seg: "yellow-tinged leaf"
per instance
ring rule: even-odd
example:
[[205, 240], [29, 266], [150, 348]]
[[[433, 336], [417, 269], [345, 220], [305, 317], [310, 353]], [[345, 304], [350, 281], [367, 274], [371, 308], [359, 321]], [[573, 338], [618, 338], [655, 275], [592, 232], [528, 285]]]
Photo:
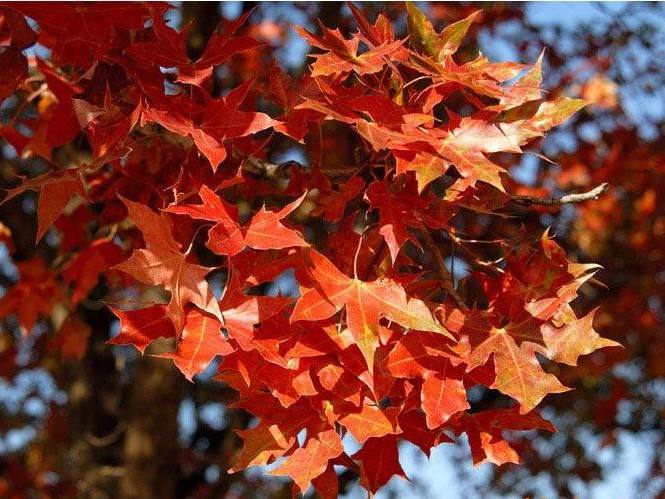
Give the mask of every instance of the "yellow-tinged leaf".
[[[232, 474], [251, 466], [268, 464], [276, 458], [280, 457], [292, 447], [297, 437], [290, 432], [285, 432], [276, 424], [269, 424], [261, 422], [257, 427], [247, 430], [238, 430], [237, 432], [244, 442], [242, 451], [234, 466], [228, 471]], [[296, 430], [298, 425], [294, 424], [293, 430]]]
[[492, 328], [487, 339], [475, 347], [469, 355], [467, 371], [483, 365], [493, 356], [496, 375], [492, 387], [513, 398], [519, 402], [521, 414], [529, 413], [547, 394], [564, 392], [570, 390], [560, 383], [555, 376], [544, 371], [535, 354], [538, 345], [524, 341], [519, 347], [505, 329]]
[[544, 340], [547, 346], [547, 351], [548, 357], [555, 361], [574, 366], [577, 365], [579, 356], [589, 354], [600, 348], [616, 346], [621, 346], [619, 343], [602, 337], [593, 329], [593, 321], [597, 308], [584, 317], [568, 322], [560, 328], [556, 328], [549, 325], [544, 325], [542, 330]]
[[375, 406], [364, 404], [361, 408], [360, 412], [348, 414], [339, 419], [340, 423], [345, 426], [358, 442], [363, 443], [373, 437], [381, 437], [386, 435], [398, 433], [398, 428], [395, 411], [385, 412]]

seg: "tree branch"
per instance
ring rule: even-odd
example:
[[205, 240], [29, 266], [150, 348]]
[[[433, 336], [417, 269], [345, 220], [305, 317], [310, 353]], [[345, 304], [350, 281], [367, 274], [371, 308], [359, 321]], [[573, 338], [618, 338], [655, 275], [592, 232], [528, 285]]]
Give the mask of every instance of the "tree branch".
[[[608, 183], [603, 183], [586, 192], [580, 193], [566, 194], [562, 196], [540, 197], [525, 195], [512, 195], [511, 202], [527, 207], [532, 206], [557, 206], [567, 204], [575, 204], [590, 200], [596, 200], [610, 189]], [[277, 164], [253, 157], [249, 157], [244, 160], [242, 167], [244, 171], [255, 176], [271, 180], [290, 179], [292, 168], [306, 169], [306, 166], [296, 161], [289, 161]], [[333, 180], [344, 180], [352, 176], [357, 170], [349, 169], [326, 170], [322, 172]]]
[[[247, 157], [243, 162], [242, 167], [243, 171], [268, 180], [274, 180], [289, 179], [291, 176], [291, 168], [307, 169], [308, 167], [296, 161], [292, 160], [277, 164], [253, 157]], [[332, 180], [343, 180], [353, 176], [358, 170], [351, 168], [343, 169], [326, 169], [321, 171]]]
[[444, 288], [447, 292], [454, 300], [459, 308], [463, 310], [468, 310], [468, 309], [463, 300], [453, 285], [453, 279], [445, 264], [443, 257], [439, 248], [428, 230], [426, 229], [422, 231], [426, 248], [431, 252], [434, 257], [435, 263]]
[[610, 186], [606, 183], [603, 183], [586, 192], [580, 193], [568, 194], [558, 197], [544, 197], [544, 198], [525, 195], [513, 195], [511, 201], [522, 206], [531, 206], [535, 205], [542, 206], [555, 206], [567, 204], [573, 204], [591, 200], [596, 200], [608, 190]]

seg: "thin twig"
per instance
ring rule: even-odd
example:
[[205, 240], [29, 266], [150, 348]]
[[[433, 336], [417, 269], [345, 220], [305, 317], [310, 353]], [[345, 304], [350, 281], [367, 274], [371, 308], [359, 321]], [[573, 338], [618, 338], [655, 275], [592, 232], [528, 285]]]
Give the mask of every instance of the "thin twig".
[[121, 422], [115, 427], [111, 433], [107, 435], [102, 437], [98, 437], [88, 431], [84, 432], [84, 437], [89, 444], [95, 447], [106, 447], [118, 441], [120, 437], [125, 430], [126, 429], [125, 424]]
[[590, 200], [596, 200], [608, 190], [609, 186], [607, 183], [603, 183], [588, 191], [581, 193], [567, 194], [557, 197], [537, 197], [525, 195], [516, 195], [512, 196], [512, 202], [525, 206], [531, 206], [535, 205], [542, 206], [554, 206], [578, 203]]
[[503, 244], [504, 241], [492, 241], [470, 240], [460, 239], [451, 229], [448, 234], [452, 242], [457, 244], [461, 249], [471, 256], [470, 264], [476, 266], [486, 268], [500, 273], [504, 273], [503, 269], [495, 266], [497, 264], [504, 258], [500, 258], [494, 261], [485, 261], [471, 249], [466, 247], [465, 243], [497, 243]]
[[424, 237], [424, 241], [427, 248], [433, 254], [439, 275], [441, 278], [443, 286], [447, 292], [454, 300], [459, 308], [463, 310], [468, 310], [462, 298], [454, 287], [452, 276], [446, 267], [443, 257], [439, 248], [428, 230], [426, 229], [422, 231]]
[[[291, 172], [293, 168], [303, 170], [307, 170], [309, 167], [295, 160], [291, 160], [279, 163], [274, 163], [250, 155], [242, 159], [242, 168], [243, 172], [271, 181], [287, 180], [291, 178]], [[361, 165], [360, 168], [321, 169], [321, 173], [327, 176], [334, 182], [343, 181], [353, 176], [362, 173], [365, 169], [382, 168], [386, 166], [384, 163], [370, 163]], [[142, 136], [141, 140], [146, 140], [153, 137], [160, 136], [172, 143], [184, 146], [191, 146], [191, 139], [172, 133], [157, 130], [156, 127], [137, 127], [133, 130]]]
[[22, 102], [15, 112], [13, 116], [7, 125], [9, 127], [13, 126], [27, 106], [37, 97], [39, 96], [48, 89], [48, 85], [46, 83], [42, 83], [38, 89], [29, 94], [27, 98]]

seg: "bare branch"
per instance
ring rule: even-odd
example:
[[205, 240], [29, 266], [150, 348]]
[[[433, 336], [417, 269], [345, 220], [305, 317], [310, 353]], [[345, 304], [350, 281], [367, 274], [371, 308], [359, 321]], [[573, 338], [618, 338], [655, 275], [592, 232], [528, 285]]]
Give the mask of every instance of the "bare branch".
[[606, 183], [603, 183], [586, 192], [580, 193], [567, 194], [559, 197], [544, 197], [544, 198], [525, 195], [516, 195], [512, 196], [512, 202], [524, 206], [531, 206], [535, 205], [542, 206], [555, 206], [567, 204], [573, 204], [591, 200], [596, 200], [608, 190], [610, 186]]
[[270, 180], [287, 179], [291, 176], [290, 170], [292, 167], [301, 168], [305, 167], [296, 161], [289, 161], [284, 163], [278, 164], [271, 163], [267, 161], [252, 157], [248, 157], [243, 161], [242, 170], [255, 176], [265, 178]]

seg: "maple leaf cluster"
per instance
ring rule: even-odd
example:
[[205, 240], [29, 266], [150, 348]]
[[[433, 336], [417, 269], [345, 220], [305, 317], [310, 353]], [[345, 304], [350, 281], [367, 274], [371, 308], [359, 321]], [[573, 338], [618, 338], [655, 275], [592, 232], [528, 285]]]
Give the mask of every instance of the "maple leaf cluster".
[[[492, 62], [482, 55], [464, 59], [457, 53], [478, 12], [437, 32], [416, 6], [407, 3], [408, 37], [397, 37], [389, 20], [381, 14], [373, 24], [353, 5], [358, 31], [350, 37], [322, 26], [320, 36], [298, 27], [297, 32], [316, 49], [307, 72], [296, 80], [270, 60], [221, 97], [214, 90], [215, 74], [247, 51], [263, 51], [266, 45], [245, 33], [248, 14], [219, 27], [195, 62], [187, 54], [187, 28], [179, 32], [167, 24], [168, 4], [58, 4], [54, 9], [30, 3], [1, 6], [0, 25], [3, 69], [10, 77], [0, 88], [0, 97], [20, 98], [33, 113], [19, 113], [0, 129], [0, 136], [24, 158], [41, 157], [48, 170], [35, 177], [21, 179], [2, 202], [31, 191], [38, 192], [36, 240], [40, 242], [54, 225], [61, 237], [53, 243], [62, 259], [50, 267], [39, 259], [19, 263], [19, 282], [0, 300], [0, 318], [14, 317], [26, 335], [58, 306], [69, 310], [53, 344], [66, 357], [82, 357], [90, 331], [75, 311], [103, 279], [109, 291], [105, 300], [119, 320], [119, 332], [109, 343], [133, 346], [141, 352], [163, 337], [176, 345], [166, 356], [191, 380], [222, 356], [215, 378], [238, 391], [236, 405], [258, 418], [258, 425], [239, 433], [245, 444], [231, 472], [280, 461], [269, 473], [289, 476], [302, 494], [312, 485], [325, 497], [337, 497], [336, 465], [358, 472], [361, 484], [373, 493], [395, 475], [404, 476], [398, 460], [398, 442], [410, 441], [428, 454], [434, 446], [466, 433], [475, 462], [520, 462], [517, 452], [504, 437], [503, 430], [555, 429], [534, 410], [546, 395], [568, 390], [546, 367], [559, 363], [574, 366], [580, 356], [616, 343], [601, 338], [593, 329], [593, 312], [578, 319], [570, 304], [597, 267], [571, 262], [548, 234], [526, 234], [502, 247], [499, 267], [476, 262], [462, 289], [446, 260], [442, 242], [457, 236], [455, 218], [505, 216], [512, 202], [500, 154], [516, 154], [581, 108], [585, 102], [561, 97], [546, 99], [541, 88], [541, 63]], [[308, 151], [308, 165], [270, 163], [267, 151], [278, 140]], [[325, 134], [332, 126], [347, 133], [358, 146], [347, 164], [335, 165], [323, 157], [344, 146]], [[467, 393], [478, 386], [501, 392], [506, 404], [489, 410], [473, 407]], [[37, 41], [51, 52], [49, 59], [25, 56], [23, 51]], [[85, 140], [87, 156], [68, 157], [67, 144]], [[475, 285], [485, 300], [470, 304], [463, 291]], [[349, 456], [343, 440], [349, 434], [361, 447]], [[296, 287], [294, 294], [279, 291], [285, 276]], [[36, 34], [23, 16], [37, 22]]]

